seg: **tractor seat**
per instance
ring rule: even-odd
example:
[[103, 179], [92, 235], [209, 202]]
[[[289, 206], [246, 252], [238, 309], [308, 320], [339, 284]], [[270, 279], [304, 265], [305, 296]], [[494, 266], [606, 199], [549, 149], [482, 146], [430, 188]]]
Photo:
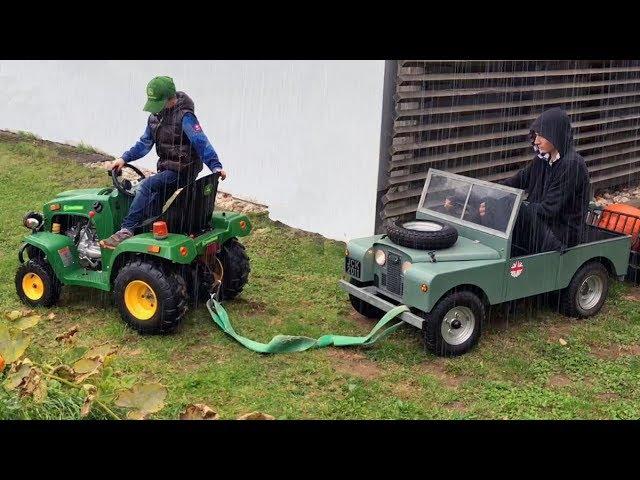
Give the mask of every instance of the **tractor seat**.
[[[165, 221], [169, 232], [196, 236], [212, 228], [211, 221], [215, 205], [219, 174], [215, 173], [197, 179], [194, 183], [179, 190], [169, 200], [165, 206], [162, 213], [155, 221]], [[150, 231], [153, 225], [148, 225]]]

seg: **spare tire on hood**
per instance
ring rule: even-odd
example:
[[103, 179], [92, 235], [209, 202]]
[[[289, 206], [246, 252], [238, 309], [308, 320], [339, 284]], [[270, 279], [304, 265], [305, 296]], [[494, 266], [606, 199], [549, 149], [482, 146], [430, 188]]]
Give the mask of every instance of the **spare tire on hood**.
[[448, 224], [433, 220], [412, 220], [408, 221], [399, 219], [394, 221], [390, 221], [386, 223], [386, 229], [389, 239], [394, 243], [398, 245], [410, 248], [424, 250], [436, 250], [449, 248], [456, 243], [458, 236], [458, 232], [456, 228]]

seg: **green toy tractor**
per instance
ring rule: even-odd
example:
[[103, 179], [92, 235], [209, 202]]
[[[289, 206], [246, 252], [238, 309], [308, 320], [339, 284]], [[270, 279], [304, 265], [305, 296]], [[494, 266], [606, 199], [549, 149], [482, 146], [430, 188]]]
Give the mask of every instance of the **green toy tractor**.
[[18, 255], [20, 263], [15, 278], [16, 291], [21, 300], [29, 306], [51, 306], [57, 303], [63, 286], [85, 286], [113, 292], [115, 302], [124, 321], [140, 333], [168, 333], [181, 323], [189, 306], [206, 301], [213, 294], [224, 300], [234, 299], [247, 283], [250, 269], [248, 256], [238, 238], [250, 234], [251, 225], [247, 216], [237, 213], [214, 211], [219, 174], [213, 174], [199, 178], [177, 192], [165, 205], [161, 214], [142, 223], [134, 231], [134, 236], [122, 242], [113, 250], [100, 248], [99, 242], [117, 231], [145, 175], [134, 166], [127, 164], [123, 167], [132, 169], [138, 177], [133, 180], [125, 179], [121, 171], [111, 176], [113, 185], [109, 187], [64, 191], [44, 205], [43, 213], [31, 212], [25, 215], [22, 223], [33, 232], [25, 238]]

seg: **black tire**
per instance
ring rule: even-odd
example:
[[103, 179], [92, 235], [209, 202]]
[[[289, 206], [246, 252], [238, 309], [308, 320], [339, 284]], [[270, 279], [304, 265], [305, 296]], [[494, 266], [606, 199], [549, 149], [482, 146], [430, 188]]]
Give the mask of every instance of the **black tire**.
[[[48, 307], [57, 303], [60, 297], [62, 285], [55, 274], [52, 267], [44, 258], [39, 257], [35, 257], [30, 259], [19, 267], [15, 276], [15, 285], [16, 291], [21, 301], [26, 304], [33, 307]], [[29, 297], [23, 288], [23, 280], [26, 276], [32, 274], [36, 275], [40, 278], [42, 285], [42, 293], [40, 297], [36, 299]], [[37, 282], [37, 286], [40, 287], [40, 282]]]
[[210, 297], [210, 293], [215, 280], [211, 267], [208, 267], [200, 261], [198, 261], [184, 269], [183, 276], [187, 281], [190, 303], [196, 307], [207, 302]]
[[[114, 283], [114, 300], [125, 323], [140, 333], [159, 334], [168, 333], [176, 329], [186, 315], [188, 307], [188, 295], [186, 282], [179, 273], [172, 270], [168, 265], [135, 259], [131, 261], [121, 268]], [[157, 303], [155, 311], [149, 319], [141, 319], [128, 309], [125, 300], [125, 293], [127, 286], [136, 280], [144, 282], [153, 290], [154, 298]]]
[[[458, 291], [450, 294], [439, 301], [429, 314], [421, 314], [426, 319], [423, 323], [423, 336], [426, 349], [436, 355], [449, 357], [461, 355], [470, 350], [479, 340], [485, 319], [485, 306], [482, 300], [475, 294], [469, 291]], [[442, 327], [446, 315], [456, 307], [462, 307], [470, 311], [474, 316], [472, 328], [470, 322], [464, 323], [453, 330], [468, 328], [468, 337], [462, 336], [460, 343], [453, 342], [443, 336]]]
[[[384, 311], [354, 296], [349, 293], [349, 299], [354, 309], [360, 314], [368, 318], [375, 319], [380, 319], [384, 315]], [[356, 286], [361, 287], [362, 283], [352, 278], [350, 281], [350, 283]]]
[[248, 281], [250, 270], [249, 258], [246, 253], [244, 246], [234, 237], [229, 240], [222, 245], [222, 249], [218, 255], [223, 267], [223, 273], [221, 297], [224, 300], [232, 300], [240, 294]]
[[[395, 221], [390, 221], [386, 223], [386, 229], [389, 239], [395, 244], [406, 247], [423, 250], [436, 250], [449, 248], [456, 243], [458, 236], [458, 232], [456, 228], [447, 224], [433, 220], [426, 221], [420, 220], [407, 221], [399, 219]], [[434, 231], [425, 231], [408, 228], [404, 226], [411, 223], [419, 224], [427, 222], [439, 226], [441, 229]]]
[[[592, 316], [598, 313], [605, 302], [609, 287], [609, 275], [605, 266], [596, 261], [592, 261], [585, 264], [576, 272], [567, 288], [563, 289], [560, 295], [560, 312], [564, 315], [576, 318], [584, 318]], [[589, 282], [593, 282], [596, 287], [600, 286], [599, 295], [595, 288], [593, 291]], [[592, 290], [593, 296], [590, 301], [586, 301], [591, 295]], [[584, 286], [585, 280], [587, 282], [586, 291]]]

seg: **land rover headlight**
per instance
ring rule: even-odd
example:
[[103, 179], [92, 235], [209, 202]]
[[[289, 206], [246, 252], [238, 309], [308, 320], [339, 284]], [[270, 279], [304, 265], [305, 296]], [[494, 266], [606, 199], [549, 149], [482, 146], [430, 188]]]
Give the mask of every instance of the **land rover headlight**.
[[376, 263], [380, 266], [383, 266], [386, 262], [386, 255], [384, 251], [380, 249], [377, 249], [375, 253], [375, 259]]

